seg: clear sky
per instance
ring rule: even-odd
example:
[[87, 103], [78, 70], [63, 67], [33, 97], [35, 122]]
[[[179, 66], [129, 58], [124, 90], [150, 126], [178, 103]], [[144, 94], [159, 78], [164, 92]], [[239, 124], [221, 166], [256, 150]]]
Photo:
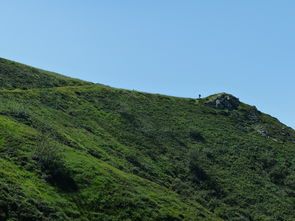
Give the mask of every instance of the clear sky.
[[205, 96], [220, 92], [227, 92], [239, 97], [241, 101], [254, 105], [259, 109], [278, 118], [284, 123], [295, 128], [295, 0], [274, 0], [207, 0], [104, 0], [1, 0], [0, 27], [0, 57], [5, 58], [74, 77], [116, 87], [183, 97], [195, 97], [199, 94]]

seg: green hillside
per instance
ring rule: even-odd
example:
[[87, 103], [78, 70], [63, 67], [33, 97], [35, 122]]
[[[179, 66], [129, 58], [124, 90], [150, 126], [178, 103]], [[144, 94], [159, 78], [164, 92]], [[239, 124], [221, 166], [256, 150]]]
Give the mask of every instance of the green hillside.
[[0, 58], [0, 68], [1, 66], [0, 73], [0, 89], [21, 89], [44, 88], [49, 88], [63, 86], [78, 86], [87, 85], [91, 83], [63, 76], [55, 73], [42, 70], [25, 65], [15, 62]]
[[259, 111], [254, 107], [243, 103], [233, 96], [223, 93], [200, 99], [180, 98], [118, 89], [73, 79], [6, 60], [0, 58], [0, 220], [275, 220], [295, 220], [295, 131], [281, 123], [276, 119]]

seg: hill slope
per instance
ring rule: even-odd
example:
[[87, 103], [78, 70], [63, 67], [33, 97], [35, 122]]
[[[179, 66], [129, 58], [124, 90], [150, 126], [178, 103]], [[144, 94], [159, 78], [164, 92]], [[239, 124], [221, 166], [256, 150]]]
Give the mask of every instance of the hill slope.
[[15, 62], [1, 58], [0, 59], [0, 89], [20, 89], [43, 88], [48, 88], [62, 86], [85, 85], [91, 84], [90, 83], [83, 81], [63, 76], [55, 73], [42, 70], [25, 65]]
[[0, 170], [0, 220], [11, 218], [19, 220], [188, 220], [295, 220], [295, 131], [282, 124], [278, 120], [260, 112], [254, 107], [247, 105], [230, 95], [222, 93], [203, 99], [188, 99], [117, 89], [72, 79], [1, 59], [0, 64], [0, 146], [0, 161], [2, 166]]

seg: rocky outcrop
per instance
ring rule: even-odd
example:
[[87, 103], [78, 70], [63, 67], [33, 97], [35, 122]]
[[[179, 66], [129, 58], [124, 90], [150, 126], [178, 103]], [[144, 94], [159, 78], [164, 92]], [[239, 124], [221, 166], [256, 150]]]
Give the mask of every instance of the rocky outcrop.
[[222, 93], [205, 103], [208, 105], [217, 109], [224, 110], [232, 110], [236, 109], [239, 105], [240, 103], [239, 99], [229, 94]]

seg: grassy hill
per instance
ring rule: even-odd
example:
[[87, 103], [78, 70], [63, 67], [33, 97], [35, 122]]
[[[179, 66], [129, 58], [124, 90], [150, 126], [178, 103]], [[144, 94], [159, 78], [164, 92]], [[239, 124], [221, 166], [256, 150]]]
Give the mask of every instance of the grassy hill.
[[295, 220], [295, 131], [281, 123], [276, 119], [259, 111], [254, 107], [243, 103], [231, 95], [223, 93], [200, 99], [187, 99], [118, 89], [73, 79], [6, 60], [0, 58], [0, 220]]
[[42, 70], [25, 65], [12, 61], [0, 58], [1, 73], [0, 84], [0, 89], [21, 89], [44, 88], [48, 88], [64, 86], [79, 86], [92, 84], [87, 82], [63, 76], [55, 73]]

